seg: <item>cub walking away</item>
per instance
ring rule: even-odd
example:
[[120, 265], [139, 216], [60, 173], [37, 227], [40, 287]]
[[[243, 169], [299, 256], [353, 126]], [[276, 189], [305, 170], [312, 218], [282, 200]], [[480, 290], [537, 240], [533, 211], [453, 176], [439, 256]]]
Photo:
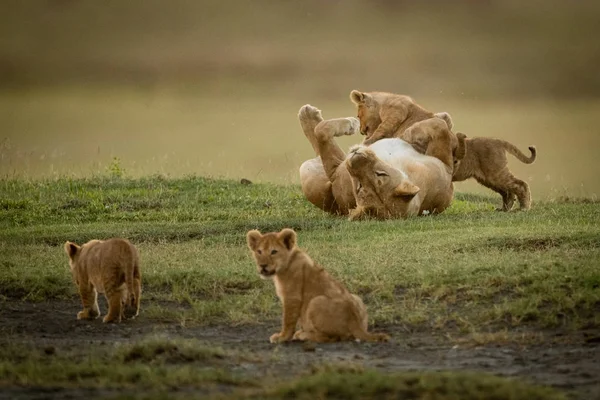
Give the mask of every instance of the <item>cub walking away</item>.
[[84, 309], [77, 314], [77, 319], [95, 319], [100, 315], [97, 298], [98, 293], [104, 294], [108, 303], [108, 312], [103, 319], [103, 322], [119, 322], [126, 317], [124, 309], [131, 307], [135, 310], [132, 318], [139, 315], [141, 291], [141, 278], [139, 256], [135, 247], [128, 240], [115, 238], [104, 241], [98, 240], [92, 240], [80, 246], [72, 242], [67, 241], [64, 246], [65, 251], [69, 257], [69, 263], [75, 284], [77, 285]]
[[[317, 264], [303, 251], [296, 246], [296, 233], [291, 229], [286, 228], [279, 232], [267, 233], [263, 235], [258, 230], [252, 230], [247, 233], [247, 245], [252, 250], [260, 277], [264, 279], [273, 279], [277, 295], [283, 304], [282, 331], [271, 335], [270, 342], [277, 343], [292, 340], [308, 340], [316, 342], [330, 342], [356, 339], [363, 341], [389, 341], [389, 336], [382, 333], [371, 333], [367, 331], [368, 317], [365, 305], [359, 297], [350, 293], [342, 284], [328, 274], [321, 266]], [[296, 331], [298, 321], [301, 328]]]
[[518, 199], [521, 210], [529, 210], [531, 206], [531, 194], [529, 186], [526, 182], [514, 176], [509, 170], [506, 152], [508, 152], [525, 164], [530, 164], [535, 161], [537, 153], [535, 146], [529, 146], [530, 157], [526, 156], [514, 145], [504, 140], [485, 137], [465, 138], [466, 155], [461, 159], [456, 159], [452, 181], [456, 182], [474, 178], [477, 182], [501, 195], [503, 202], [502, 207], [497, 211], [510, 211], [514, 205], [515, 199]]

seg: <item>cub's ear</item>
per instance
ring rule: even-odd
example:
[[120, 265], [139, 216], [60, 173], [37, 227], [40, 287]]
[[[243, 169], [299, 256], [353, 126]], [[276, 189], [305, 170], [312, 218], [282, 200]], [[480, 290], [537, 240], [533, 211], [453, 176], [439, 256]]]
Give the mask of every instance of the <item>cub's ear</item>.
[[68, 241], [64, 244], [64, 248], [67, 255], [72, 259], [74, 258], [77, 253], [80, 249], [80, 246], [72, 242]]
[[420, 188], [408, 180], [403, 180], [394, 190], [394, 195], [397, 196], [413, 196], [417, 194], [420, 190]]
[[434, 116], [441, 119], [445, 121], [447, 125], [449, 130], [452, 130], [453, 126], [453, 122], [451, 117], [449, 113], [445, 112], [438, 112], [440, 113], [435, 113]]
[[283, 243], [289, 251], [290, 250], [296, 245], [296, 242], [297, 236], [295, 231], [291, 229], [287, 228], [284, 228], [278, 235], [279, 239], [281, 239]]
[[357, 105], [364, 104], [366, 103], [369, 94], [361, 92], [357, 90], [352, 90], [350, 94], [350, 98], [353, 103]]
[[247, 232], [247, 244], [250, 249], [254, 251], [255, 251], [258, 245], [258, 243], [262, 237], [262, 234], [257, 230], [251, 230]]

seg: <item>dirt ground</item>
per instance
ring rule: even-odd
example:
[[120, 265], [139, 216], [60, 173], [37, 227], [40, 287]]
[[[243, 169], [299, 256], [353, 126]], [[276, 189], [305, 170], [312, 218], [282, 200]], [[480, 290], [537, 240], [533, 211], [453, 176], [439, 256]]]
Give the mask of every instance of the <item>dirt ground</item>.
[[[75, 347], [89, 349], [90, 345], [113, 346], [115, 342], [135, 341], [154, 334], [163, 335], [169, 338], [192, 338], [227, 349], [239, 350], [253, 354], [252, 361], [232, 362], [225, 368], [249, 378], [261, 378], [266, 376], [276, 379], [285, 379], [308, 372], [314, 366], [326, 363], [346, 362], [389, 372], [409, 370], [470, 370], [526, 379], [532, 382], [552, 386], [573, 394], [573, 398], [588, 399], [600, 399], [600, 331], [590, 331], [571, 334], [564, 340], [550, 340], [542, 344], [524, 346], [520, 344], [475, 346], [471, 344], [457, 345], [446, 338], [421, 332], [411, 334], [402, 326], [377, 327], [376, 331], [385, 331], [393, 336], [392, 342], [384, 344], [348, 343], [321, 344], [311, 348], [297, 342], [278, 346], [268, 343], [269, 336], [278, 330], [278, 320], [256, 325], [183, 327], [176, 323], [165, 323], [147, 320], [141, 313], [140, 318], [116, 325], [102, 324], [100, 319], [91, 322], [76, 320], [75, 315], [79, 308], [76, 302], [57, 301], [38, 303], [5, 301], [0, 304], [0, 342], [8, 340], [21, 340], [29, 345], [42, 348], [53, 347], [58, 351]], [[0, 399], [78, 398], [84, 395], [88, 398], [112, 396], [110, 391], [94, 389], [31, 388], [3, 387], [0, 391]], [[552, 336], [565, 338], [560, 332], [551, 332]]]

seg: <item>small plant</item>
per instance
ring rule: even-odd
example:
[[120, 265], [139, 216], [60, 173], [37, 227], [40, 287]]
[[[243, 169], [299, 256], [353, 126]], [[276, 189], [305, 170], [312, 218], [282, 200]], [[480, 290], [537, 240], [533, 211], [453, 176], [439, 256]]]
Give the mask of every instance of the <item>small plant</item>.
[[107, 170], [111, 178], [119, 178], [117, 179], [123, 178], [124, 174], [125, 174], [125, 170], [121, 165], [121, 161], [118, 157], [114, 156], [110, 164], [108, 165]]

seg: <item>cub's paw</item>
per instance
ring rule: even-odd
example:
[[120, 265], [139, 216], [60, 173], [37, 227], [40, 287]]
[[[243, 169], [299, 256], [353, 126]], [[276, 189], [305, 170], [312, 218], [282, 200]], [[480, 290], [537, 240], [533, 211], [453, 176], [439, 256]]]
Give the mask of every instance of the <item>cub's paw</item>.
[[117, 323], [121, 322], [121, 318], [119, 317], [115, 317], [110, 315], [106, 315], [103, 319], [103, 323]]
[[281, 333], [276, 333], [270, 336], [270, 343], [281, 343], [285, 342], [289, 340], [289, 338], [285, 338]]
[[123, 319], [134, 319], [138, 316], [139, 312], [135, 306], [123, 306], [122, 309], [122, 315]]
[[87, 309], [85, 309], [77, 313], [77, 319], [80, 320], [86, 320], [96, 319], [99, 315], [99, 313], [98, 313], [93, 310]]
[[299, 330], [295, 332], [292, 338], [292, 340], [297, 341], [303, 341], [307, 340], [307, 336], [305, 332], [303, 330]]
[[299, 120], [302, 122], [319, 122], [323, 120], [321, 110], [309, 104], [306, 104], [300, 108], [298, 115]]
[[276, 333], [272, 335], [271, 335], [269, 340], [271, 344], [272, 343], [279, 343], [279, 339], [281, 335], [280, 333]]

